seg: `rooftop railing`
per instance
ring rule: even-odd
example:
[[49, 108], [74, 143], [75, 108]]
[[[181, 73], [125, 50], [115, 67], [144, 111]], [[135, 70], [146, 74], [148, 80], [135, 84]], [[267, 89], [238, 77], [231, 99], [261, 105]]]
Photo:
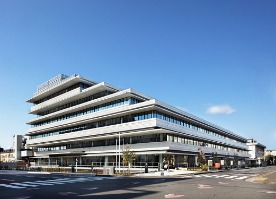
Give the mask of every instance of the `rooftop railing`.
[[37, 92], [33, 95], [34, 97], [47, 90], [51, 89], [53, 87], [61, 84], [65, 82], [63, 81], [67, 81], [76, 77], [78, 77], [80, 76], [76, 74], [69, 76], [62, 74], [59, 75], [49, 80], [44, 83], [39, 85], [38, 87], [37, 85]]

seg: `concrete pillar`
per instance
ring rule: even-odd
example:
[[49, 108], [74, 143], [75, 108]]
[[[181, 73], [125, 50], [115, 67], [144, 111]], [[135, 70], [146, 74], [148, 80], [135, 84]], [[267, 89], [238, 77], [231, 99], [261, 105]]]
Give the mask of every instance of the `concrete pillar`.
[[108, 156], [105, 156], [105, 161], [104, 166], [108, 166]]
[[82, 165], [82, 157], [80, 155], [79, 160], [79, 164]]
[[195, 156], [195, 161], [194, 163], [197, 167], [199, 165], [198, 160], [198, 155]]
[[179, 164], [178, 165], [179, 161], [178, 155], [173, 155], [174, 159], [175, 168], [178, 168]]
[[163, 155], [161, 153], [159, 156], [159, 163], [161, 170], [163, 167]]
[[50, 166], [51, 165], [50, 156], [48, 159], [48, 165]]

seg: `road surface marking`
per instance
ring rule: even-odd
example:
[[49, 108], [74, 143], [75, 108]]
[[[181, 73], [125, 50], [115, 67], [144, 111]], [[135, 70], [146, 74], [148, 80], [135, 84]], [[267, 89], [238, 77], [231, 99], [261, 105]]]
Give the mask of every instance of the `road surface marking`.
[[266, 191], [258, 191], [264, 193], [270, 193], [268, 194], [275, 193], [276, 195], [276, 191], [264, 190]]
[[[20, 189], [25, 188], [41, 186], [49, 186], [65, 184], [81, 182], [89, 182], [97, 180], [110, 179], [115, 179], [117, 178], [107, 177], [90, 177], [86, 178], [80, 177], [78, 178], [62, 178], [51, 180], [52, 179], [41, 181], [31, 181], [19, 183], [4, 184], [0, 184], [0, 186], [10, 188]], [[140, 183], [141, 182], [132, 182], [134, 183], [130, 183], [133, 185]]]
[[90, 190], [95, 190], [99, 188], [100, 187], [92, 187], [90, 188], [83, 188], [81, 189]]
[[204, 174], [204, 175], [201, 176], [208, 177], [212, 177], [212, 176]]
[[226, 179], [230, 179], [238, 177], [239, 176], [228, 176], [230, 177], [225, 177]]
[[13, 186], [13, 185], [4, 184], [0, 184], [0, 186], [7, 187], [8, 188], [10, 188], [21, 189], [26, 187]]
[[177, 195], [173, 194], [172, 194], [165, 195], [165, 198], [177, 198], [184, 197], [184, 195]]
[[50, 186], [54, 184], [47, 183], [43, 183], [43, 181], [35, 181], [33, 182], [23, 182], [25, 183], [37, 185], [46, 185], [44, 186], [50, 185]]
[[74, 195], [78, 193], [72, 192], [59, 192], [59, 195], [64, 195], [65, 196], [70, 195]]
[[33, 185], [25, 183], [10, 183], [13, 185], [17, 185], [27, 187], [25, 186], [30, 187], [36, 187], [39, 185]]
[[198, 188], [201, 189], [207, 189], [212, 188], [210, 185], [204, 184], [198, 184]]
[[220, 184], [228, 184], [230, 183], [222, 182], [217, 182]]
[[245, 179], [249, 177], [250, 176], [243, 176], [235, 179], [239, 180], [244, 179]]

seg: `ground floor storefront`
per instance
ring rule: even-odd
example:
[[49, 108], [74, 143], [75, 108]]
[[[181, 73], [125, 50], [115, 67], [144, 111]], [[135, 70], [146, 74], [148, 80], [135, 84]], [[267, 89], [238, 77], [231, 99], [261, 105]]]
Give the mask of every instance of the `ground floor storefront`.
[[[99, 156], [77, 155], [66, 156], [66, 155], [32, 158], [30, 160], [30, 166], [37, 167], [51, 166], [60, 167], [69, 167], [73, 166], [84, 167], [102, 167], [111, 166], [117, 168], [126, 166], [123, 161], [123, 154], [116, 155], [103, 155]], [[135, 160], [131, 164], [131, 168], [143, 168], [146, 166], [149, 168], [164, 168], [164, 165], [169, 165], [170, 168], [184, 168], [199, 167], [199, 158], [198, 154], [182, 154], [164, 153], [162, 154], [137, 154]], [[225, 167], [230, 168], [246, 166], [245, 158], [237, 157], [221, 156], [217, 156], [213, 154], [207, 154], [205, 158], [205, 163], [210, 167], [215, 167], [221, 168]]]

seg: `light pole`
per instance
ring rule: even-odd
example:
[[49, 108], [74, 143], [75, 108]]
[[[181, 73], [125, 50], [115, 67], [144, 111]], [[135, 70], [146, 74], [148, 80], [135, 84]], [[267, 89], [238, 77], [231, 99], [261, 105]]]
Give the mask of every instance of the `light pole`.
[[120, 172], [120, 158], [121, 160], [120, 155], [121, 157], [120, 148], [120, 131], [119, 134], [119, 174]]
[[116, 161], [116, 170], [117, 168], [117, 149], [118, 151], [117, 146], [117, 138], [116, 140], [116, 159], [115, 157]]

